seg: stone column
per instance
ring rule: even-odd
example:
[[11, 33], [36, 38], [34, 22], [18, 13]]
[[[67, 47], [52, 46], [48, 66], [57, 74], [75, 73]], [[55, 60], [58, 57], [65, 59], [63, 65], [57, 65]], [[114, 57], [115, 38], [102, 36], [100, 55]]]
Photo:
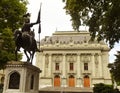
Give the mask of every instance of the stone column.
[[63, 64], [62, 68], [63, 66], [62, 70], [63, 74], [63, 78], [67, 77], [66, 76], [66, 54], [63, 54]]
[[43, 58], [42, 62], [43, 64], [42, 68], [42, 72], [41, 76], [44, 77], [45, 77], [45, 54], [43, 54]]
[[102, 67], [101, 58], [101, 54], [98, 55], [99, 61], [99, 74], [101, 78], [102, 76]]
[[52, 58], [51, 60], [52, 55], [50, 53], [49, 55], [49, 67], [48, 65], [49, 69], [49, 77], [51, 77], [52, 71], [52, 66], [51, 68], [52, 62]]
[[80, 58], [80, 54], [77, 54], [77, 77], [79, 78], [81, 75], [81, 66], [80, 63], [81, 65]]
[[92, 53], [92, 59], [91, 57], [92, 67], [92, 76], [95, 77], [95, 60], [94, 55], [96, 54]]
[[81, 68], [80, 63], [81, 65], [80, 60], [80, 53], [78, 53], [77, 56], [77, 67], [76, 65], [77, 73], [77, 79], [76, 83], [77, 85], [75, 86], [80, 87], [80, 83], [81, 71], [80, 72]]

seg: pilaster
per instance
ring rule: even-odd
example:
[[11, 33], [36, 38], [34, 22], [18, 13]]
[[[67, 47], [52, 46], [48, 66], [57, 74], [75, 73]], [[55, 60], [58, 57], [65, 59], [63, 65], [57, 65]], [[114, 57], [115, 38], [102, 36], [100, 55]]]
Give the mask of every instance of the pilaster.
[[43, 63], [42, 72], [41, 76], [44, 77], [45, 77], [45, 54], [43, 54], [43, 62], [42, 60]]
[[91, 59], [92, 65], [92, 76], [95, 77], [95, 60], [94, 55], [96, 54], [92, 53], [91, 55], [92, 55]]
[[99, 60], [99, 69], [100, 77], [104, 76], [102, 74], [102, 69], [101, 56], [101, 52], [98, 56]]
[[77, 56], [77, 78], [81, 77], [81, 66], [80, 57], [80, 53], [78, 53]]
[[48, 69], [49, 73], [49, 77], [51, 77], [52, 69], [52, 54], [49, 54], [49, 71]]
[[62, 73], [63, 71], [63, 76], [65, 79], [66, 75], [66, 54], [64, 52], [63, 57], [63, 68], [62, 71], [63, 69]]

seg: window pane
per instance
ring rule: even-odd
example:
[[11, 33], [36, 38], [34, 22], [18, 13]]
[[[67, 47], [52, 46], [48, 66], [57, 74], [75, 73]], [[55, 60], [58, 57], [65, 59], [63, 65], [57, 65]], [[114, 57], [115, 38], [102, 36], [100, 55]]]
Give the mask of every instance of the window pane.
[[88, 63], [84, 63], [84, 70], [88, 70]]
[[59, 70], [59, 63], [56, 63], [55, 66], [55, 70]]
[[70, 63], [70, 70], [71, 70], [75, 69], [73, 67], [73, 63]]

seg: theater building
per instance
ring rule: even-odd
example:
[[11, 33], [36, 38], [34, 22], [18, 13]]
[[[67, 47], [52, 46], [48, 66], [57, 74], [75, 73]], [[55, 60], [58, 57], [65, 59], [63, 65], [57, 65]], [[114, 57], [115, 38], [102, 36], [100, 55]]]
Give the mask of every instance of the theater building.
[[107, 67], [107, 66], [109, 62], [109, 54], [108, 54], [110, 49], [106, 43], [102, 41], [98, 42], [96, 40], [92, 41], [90, 39], [90, 33], [86, 31], [79, 31], [81, 32], [73, 31], [56, 31], [56, 32], [51, 35], [53, 36], [47, 36], [41, 40], [41, 44], [40, 49], [41, 47], [42, 52], [36, 54], [36, 66], [40, 68], [42, 71], [39, 78], [39, 87], [40, 89], [44, 87], [60, 87], [58, 88], [62, 87], [69, 88], [69, 87], [74, 88], [91, 88], [95, 85], [93, 84], [100, 83], [111, 84], [111, 79], [110, 75], [109, 70]]

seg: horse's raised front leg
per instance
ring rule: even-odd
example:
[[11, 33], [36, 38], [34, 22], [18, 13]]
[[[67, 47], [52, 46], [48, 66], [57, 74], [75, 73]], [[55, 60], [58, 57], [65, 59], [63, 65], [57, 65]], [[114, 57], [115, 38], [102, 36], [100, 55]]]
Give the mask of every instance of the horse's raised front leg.
[[30, 58], [27, 53], [25, 49], [24, 52], [27, 58], [27, 62], [31, 61], [30, 60]]

